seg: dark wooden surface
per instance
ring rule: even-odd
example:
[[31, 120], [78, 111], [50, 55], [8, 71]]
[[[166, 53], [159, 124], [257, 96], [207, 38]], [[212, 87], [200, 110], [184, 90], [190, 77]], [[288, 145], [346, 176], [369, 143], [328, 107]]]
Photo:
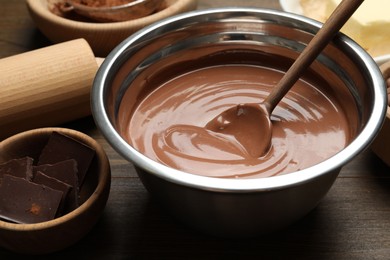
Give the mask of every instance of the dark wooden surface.
[[[112, 170], [112, 184], [110, 196], [105, 211], [97, 225], [89, 234], [76, 244], [62, 251], [46, 257], [51, 259], [64, 258], [110, 259], [149, 258], [166, 259], [231, 259], [379, 259], [390, 259], [390, 169], [369, 150], [356, 158], [343, 168], [334, 185], [318, 207], [301, 220], [284, 230], [268, 235], [246, 240], [231, 240], [212, 237], [191, 230], [176, 221], [152, 199], [144, 188], [130, 163], [122, 159], [107, 143], [96, 128], [91, 117], [64, 125], [89, 134], [101, 143], [109, 156]], [[29, 15], [23, 0], [0, 0], [0, 58], [9, 56], [52, 44], [38, 31]], [[226, 6], [251, 6], [275, 8], [280, 9], [279, 1], [275, 0], [253, 0], [249, 1], [219, 0], [199, 1], [199, 8]], [[0, 260], [18, 256], [0, 248]]]

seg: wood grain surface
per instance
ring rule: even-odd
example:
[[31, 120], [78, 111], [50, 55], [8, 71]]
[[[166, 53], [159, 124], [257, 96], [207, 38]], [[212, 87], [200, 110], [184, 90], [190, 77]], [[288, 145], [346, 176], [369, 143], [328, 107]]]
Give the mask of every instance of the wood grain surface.
[[[97, 225], [89, 234], [76, 244], [63, 251], [47, 256], [40, 256], [39, 258], [61, 259], [65, 258], [104, 259], [390, 259], [390, 169], [369, 149], [354, 159], [343, 168], [333, 187], [317, 207], [300, 221], [285, 229], [272, 234], [244, 240], [231, 240], [213, 237], [195, 232], [178, 222], [166, 212], [150, 197], [137, 176], [132, 164], [122, 159], [110, 146], [97, 129], [91, 117], [86, 118], [68, 123], [63, 126], [79, 130], [91, 136], [102, 144], [110, 160], [112, 172], [112, 183], [110, 196], [104, 213]], [[35, 26], [28, 13], [23, 0], [0, 0], [0, 58], [6, 57], [50, 45], [50, 41], [45, 38]], [[206, 8], [228, 6], [250, 6], [280, 9], [279, 1], [275, 0], [240, 1], [236, 0], [200, 0], [198, 8]], [[18, 255], [0, 248], [0, 259], [9, 259]]]

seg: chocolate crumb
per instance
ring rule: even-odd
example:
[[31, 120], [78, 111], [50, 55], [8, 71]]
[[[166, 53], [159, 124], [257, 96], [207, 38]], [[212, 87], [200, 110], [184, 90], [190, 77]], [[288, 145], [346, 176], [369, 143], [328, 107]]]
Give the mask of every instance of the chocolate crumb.
[[41, 206], [35, 203], [32, 203], [31, 207], [28, 211], [32, 214], [37, 215], [39, 215], [41, 211]]

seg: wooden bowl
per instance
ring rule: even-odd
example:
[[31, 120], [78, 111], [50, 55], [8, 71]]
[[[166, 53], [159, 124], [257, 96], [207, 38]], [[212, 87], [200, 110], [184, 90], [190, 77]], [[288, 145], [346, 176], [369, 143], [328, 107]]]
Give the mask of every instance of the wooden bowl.
[[[375, 139], [371, 147], [374, 152], [379, 158], [389, 166], [390, 166], [390, 107], [388, 106], [387, 108], [386, 117], [383, 125], [378, 135]], [[390, 77], [390, 61], [388, 61], [379, 66], [385, 80], [389, 79]]]
[[104, 57], [117, 45], [126, 38], [138, 30], [161, 19], [180, 13], [191, 10], [196, 8], [197, 4], [197, 0], [164, 0], [160, 10], [148, 16], [132, 20], [120, 22], [102, 23], [87, 21], [79, 21], [62, 17], [53, 13], [47, 0], [26, 0], [27, 6], [34, 21], [43, 34], [50, 40], [55, 43], [62, 42], [78, 38], [83, 38], [87, 40], [97, 57]]
[[74, 130], [62, 128], [40, 128], [23, 132], [10, 137], [0, 143], [0, 163], [13, 159], [29, 156], [36, 160], [47, 142], [52, 132], [55, 131], [66, 135], [95, 149], [96, 153], [89, 168], [88, 174], [80, 191], [80, 206], [74, 210], [64, 215], [49, 221], [31, 224], [17, 224], [0, 220], [0, 246], [7, 249], [18, 253], [27, 254], [44, 254], [54, 252], [65, 248], [75, 243], [90, 231], [98, 220], [105, 207], [108, 197], [110, 189], [110, 171], [109, 162], [103, 148], [92, 138], [80, 132]]

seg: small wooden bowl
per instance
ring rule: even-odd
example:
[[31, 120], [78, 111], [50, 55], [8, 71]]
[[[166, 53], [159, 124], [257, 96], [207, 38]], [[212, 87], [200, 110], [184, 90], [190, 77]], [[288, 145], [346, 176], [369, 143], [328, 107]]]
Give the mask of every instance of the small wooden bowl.
[[[390, 107], [388, 106], [387, 108], [386, 117], [383, 125], [378, 135], [374, 141], [371, 147], [374, 153], [384, 162], [389, 166], [390, 166]], [[388, 61], [379, 66], [385, 80], [390, 78], [390, 61]]]
[[109, 195], [111, 176], [109, 162], [107, 157], [102, 147], [92, 138], [80, 132], [74, 130], [62, 128], [41, 128], [23, 132], [10, 137], [0, 143], [0, 163], [16, 158], [20, 158], [25, 156], [29, 156], [36, 160], [52, 132], [56, 131], [71, 137], [95, 149], [96, 154], [89, 168], [88, 174], [80, 191], [80, 206], [67, 214], [49, 221], [32, 224], [16, 224], [0, 220], [0, 246], [7, 249], [18, 253], [27, 254], [44, 254], [54, 252], [65, 248], [75, 243], [90, 231], [98, 220], [105, 207]]
[[164, 0], [163, 4], [159, 11], [148, 16], [132, 20], [120, 22], [103, 23], [83, 21], [78, 21], [71, 19], [65, 18], [55, 14], [49, 10], [51, 8], [48, 3], [49, 0], [28, 0], [26, 1], [29, 12], [37, 26], [48, 39], [55, 43], [66, 41], [79, 38], [83, 38], [87, 40], [97, 57], [104, 57], [116, 46], [126, 38], [138, 30], [161, 19], [183, 12], [195, 9], [197, 5], [197, 0]]

